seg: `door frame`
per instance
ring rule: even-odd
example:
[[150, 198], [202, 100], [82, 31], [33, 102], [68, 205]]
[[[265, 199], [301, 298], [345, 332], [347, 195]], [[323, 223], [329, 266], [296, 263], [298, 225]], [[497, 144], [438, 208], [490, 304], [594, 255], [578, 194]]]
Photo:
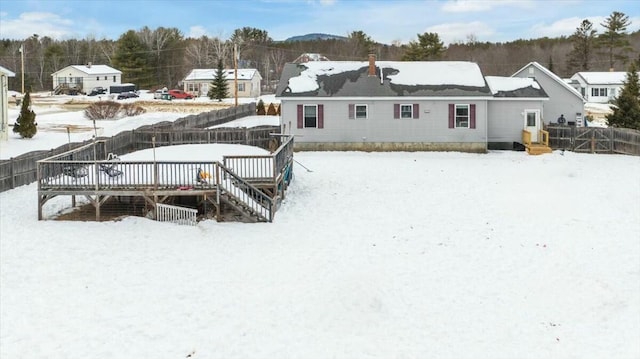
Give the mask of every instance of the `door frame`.
[[[524, 117], [523, 124], [523, 129], [529, 131], [531, 134], [531, 142], [533, 143], [538, 142], [538, 135], [541, 128], [542, 128], [541, 123], [541, 109], [525, 109], [523, 113]], [[528, 119], [528, 115], [532, 113], [536, 116], [534, 117], [535, 121], [535, 126], [529, 126]]]

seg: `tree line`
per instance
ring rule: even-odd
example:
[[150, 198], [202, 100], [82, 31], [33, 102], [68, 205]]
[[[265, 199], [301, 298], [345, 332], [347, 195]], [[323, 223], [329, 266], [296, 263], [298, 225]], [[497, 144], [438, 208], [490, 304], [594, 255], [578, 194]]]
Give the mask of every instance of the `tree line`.
[[561, 77], [568, 77], [578, 71], [626, 71], [629, 63], [640, 60], [640, 30], [629, 34], [627, 29], [631, 23], [627, 15], [614, 11], [602, 24], [605, 32], [598, 34], [589, 20], [584, 20], [570, 37], [530, 39], [502, 43], [480, 42], [471, 33], [466, 40], [445, 46], [437, 33], [417, 34], [417, 39], [406, 44], [380, 44], [362, 31], [352, 31], [344, 40], [338, 39], [286, 42], [273, 41], [266, 30], [249, 27], [237, 28], [229, 38], [203, 36], [199, 38], [186, 37], [176, 28], [147, 28], [127, 31], [116, 40], [99, 39], [89, 36], [83, 39], [58, 40], [36, 34], [24, 40], [0, 39], [0, 64], [16, 73], [16, 77], [10, 80], [9, 86], [11, 90], [21, 91], [21, 55], [24, 55], [24, 70], [25, 86], [33, 91], [52, 90], [51, 74], [69, 65], [103, 64], [111, 66], [123, 72], [122, 81], [136, 84], [138, 88], [149, 89], [177, 86], [190, 70], [197, 68], [217, 68], [220, 60], [225, 68], [231, 68], [237, 58], [239, 68], [256, 68], [262, 75], [264, 84], [267, 88], [279, 79], [283, 66], [305, 53], [319, 53], [332, 60], [366, 60], [369, 53], [374, 53], [379, 60], [400, 61], [418, 61], [441, 60], [470, 61], [477, 62], [485, 75], [509, 76], [531, 61], [537, 61]]

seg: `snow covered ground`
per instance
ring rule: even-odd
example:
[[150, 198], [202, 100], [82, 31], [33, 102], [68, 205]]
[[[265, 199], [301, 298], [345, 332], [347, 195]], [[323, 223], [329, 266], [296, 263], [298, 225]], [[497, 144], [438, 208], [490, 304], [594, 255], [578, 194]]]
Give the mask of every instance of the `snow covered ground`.
[[[640, 172], [638, 157], [565, 153], [531, 156], [523, 152], [493, 151], [487, 154], [425, 153], [296, 152], [294, 159], [313, 171], [294, 165], [295, 177], [273, 224], [200, 222], [195, 228], [131, 217], [115, 222], [38, 221], [35, 183], [0, 194], [0, 358], [366, 358], [640, 358]], [[44, 206], [48, 217], [70, 205], [70, 198], [55, 198]]]

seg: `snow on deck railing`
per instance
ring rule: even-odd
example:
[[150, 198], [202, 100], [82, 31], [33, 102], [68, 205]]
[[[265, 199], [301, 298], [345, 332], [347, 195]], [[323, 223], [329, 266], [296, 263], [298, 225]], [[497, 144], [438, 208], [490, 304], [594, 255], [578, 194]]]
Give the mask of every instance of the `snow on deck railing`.
[[186, 225], [195, 226], [197, 223], [196, 219], [197, 217], [197, 210], [195, 209], [183, 207], [164, 204], [158, 203], [156, 206], [156, 220], [160, 222], [169, 222], [178, 224], [182, 225]]

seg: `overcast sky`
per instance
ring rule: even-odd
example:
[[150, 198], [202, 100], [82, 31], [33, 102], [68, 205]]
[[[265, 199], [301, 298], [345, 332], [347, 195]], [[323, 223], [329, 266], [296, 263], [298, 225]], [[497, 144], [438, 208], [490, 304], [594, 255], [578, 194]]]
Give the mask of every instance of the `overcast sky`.
[[640, 29], [640, 6], [637, 1], [625, 0], [441, 0], [252, 0], [175, 0], [171, 1], [157, 0], [83, 0], [0, 0], [0, 39], [24, 39], [34, 34], [51, 37], [59, 40], [92, 36], [98, 39], [107, 38], [115, 40], [128, 30], [138, 30], [145, 26], [154, 29], [161, 27], [176, 27], [187, 37], [214, 36], [227, 40], [235, 29], [247, 26], [266, 30], [271, 38], [279, 42], [293, 36], [311, 33], [325, 33], [345, 36], [353, 31], [362, 30], [375, 41], [390, 44], [394, 42], [406, 43], [417, 40], [417, 34], [435, 31], [446, 44], [464, 41], [472, 34], [478, 41], [505, 42], [520, 39], [567, 36], [571, 35], [583, 19], [588, 19], [600, 30], [599, 24], [614, 11], [620, 11], [629, 16], [632, 22], [629, 32]]

